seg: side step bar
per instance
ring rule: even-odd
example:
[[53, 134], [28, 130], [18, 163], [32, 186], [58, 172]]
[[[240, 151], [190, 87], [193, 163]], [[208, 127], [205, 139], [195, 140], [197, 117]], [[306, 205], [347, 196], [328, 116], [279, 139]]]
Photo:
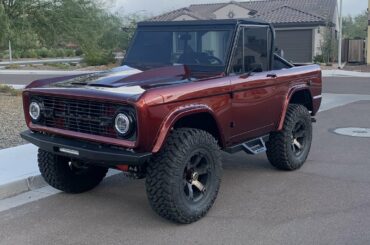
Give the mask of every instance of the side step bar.
[[267, 142], [269, 138], [269, 134], [265, 136], [261, 137], [250, 140], [245, 142], [241, 144], [226, 148], [225, 151], [232, 154], [235, 153], [242, 151], [244, 151], [248, 154], [254, 155], [265, 152], [267, 150], [265, 142]]

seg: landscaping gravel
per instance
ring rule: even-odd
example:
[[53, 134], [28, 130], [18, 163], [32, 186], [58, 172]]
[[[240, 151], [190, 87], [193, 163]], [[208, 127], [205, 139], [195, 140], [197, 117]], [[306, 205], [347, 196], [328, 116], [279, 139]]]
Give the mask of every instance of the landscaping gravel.
[[22, 103], [22, 96], [13, 96], [5, 94], [0, 93], [0, 149], [2, 149], [24, 144], [28, 143], [19, 137], [19, 133], [27, 129], [24, 119]]

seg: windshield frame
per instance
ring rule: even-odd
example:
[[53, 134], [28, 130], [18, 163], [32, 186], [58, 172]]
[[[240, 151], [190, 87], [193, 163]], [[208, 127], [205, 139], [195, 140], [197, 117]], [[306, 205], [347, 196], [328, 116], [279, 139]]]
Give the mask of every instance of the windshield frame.
[[[229, 66], [231, 54], [233, 49], [234, 42], [237, 28], [237, 25], [233, 24], [211, 25], [203, 24], [205, 25], [178, 25], [177, 26], [175, 22], [173, 25], [161, 25], [161, 24], [149, 26], [138, 26], [128, 48], [124, 59], [123, 60], [121, 65], [125, 65], [130, 66], [130, 63], [127, 62], [126, 59], [129, 55], [135, 42], [137, 39], [139, 32], [146, 31], [154, 31], [163, 32], [167, 31], [172, 32], [187, 32], [206, 31], [204, 30], [211, 31], [229, 31], [230, 34], [226, 50], [225, 51], [225, 60], [223, 65], [214, 67], [210, 66], [210, 68], [216, 68], [223, 67], [221, 73], [219, 70], [216, 72], [211, 69], [202, 71], [198, 70], [195, 72], [202, 73], [207, 73], [207, 72], [211, 73], [226, 74]], [[188, 65], [190, 69], [196, 67], [195, 65]], [[151, 68], [156, 68], [155, 66]]]

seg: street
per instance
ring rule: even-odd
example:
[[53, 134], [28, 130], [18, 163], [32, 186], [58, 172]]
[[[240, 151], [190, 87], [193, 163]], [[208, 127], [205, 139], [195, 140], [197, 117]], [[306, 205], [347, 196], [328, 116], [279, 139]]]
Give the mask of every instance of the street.
[[35, 71], [19, 70], [0, 70], [0, 84], [17, 85], [26, 85], [36, 80], [64, 76], [73, 75], [77, 74], [90, 73], [90, 71], [41, 71], [33, 70]]
[[[370, 155], [369, 150], [370, 138], [345, 136], [333, 133], [334, 129], [348, 127], [370, 128], [370, 78], [332, 77], [324, 79], [324, 98], [330, 98], [330, 103], [324, 104], [315, 124], [311, 152], [303, 168], [295, 172], [278, 171], [271, 167], [265, 155], [252, 156], [241, 153], [233, 155], [223, 154], [224, 172], [221, 188], [214, 206], [206, 217], [198, 222], [190, 225], [179, 225], [171, 223], [157, 216], [150, 208], [146, 197], [144, 181], [127, 179], [121, 174], [105, 179], [101, 185], [92, 191], [79, 195], [55, 194], [27, 204], [0, 212], [0, 244], [285, 244], [370, 244]], [[7, 78], [9, 83], [23, 84], [37, 77], [16, 77], [14, 80]], [[7, 80], [0, 75], [0, 81]]]

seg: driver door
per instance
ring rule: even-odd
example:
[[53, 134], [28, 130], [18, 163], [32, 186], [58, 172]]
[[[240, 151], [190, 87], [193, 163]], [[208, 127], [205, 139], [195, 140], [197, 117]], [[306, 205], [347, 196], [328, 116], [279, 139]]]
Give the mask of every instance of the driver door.
[[230, 75], [232, 95], [232, 111], [233, 123], [231, 131], [231, 140], [233, 144], [241, 143], [249, 139], [261, 136], [273, 130], [280, 112], [280, 107], [279, 103], [281, 96], [281, 92], [277, 83], [277, 75], [270, 72], [271, 39], [272, 37], [269, 26], [244, 26], [239, 31], [237, 46], [232, 58]]

